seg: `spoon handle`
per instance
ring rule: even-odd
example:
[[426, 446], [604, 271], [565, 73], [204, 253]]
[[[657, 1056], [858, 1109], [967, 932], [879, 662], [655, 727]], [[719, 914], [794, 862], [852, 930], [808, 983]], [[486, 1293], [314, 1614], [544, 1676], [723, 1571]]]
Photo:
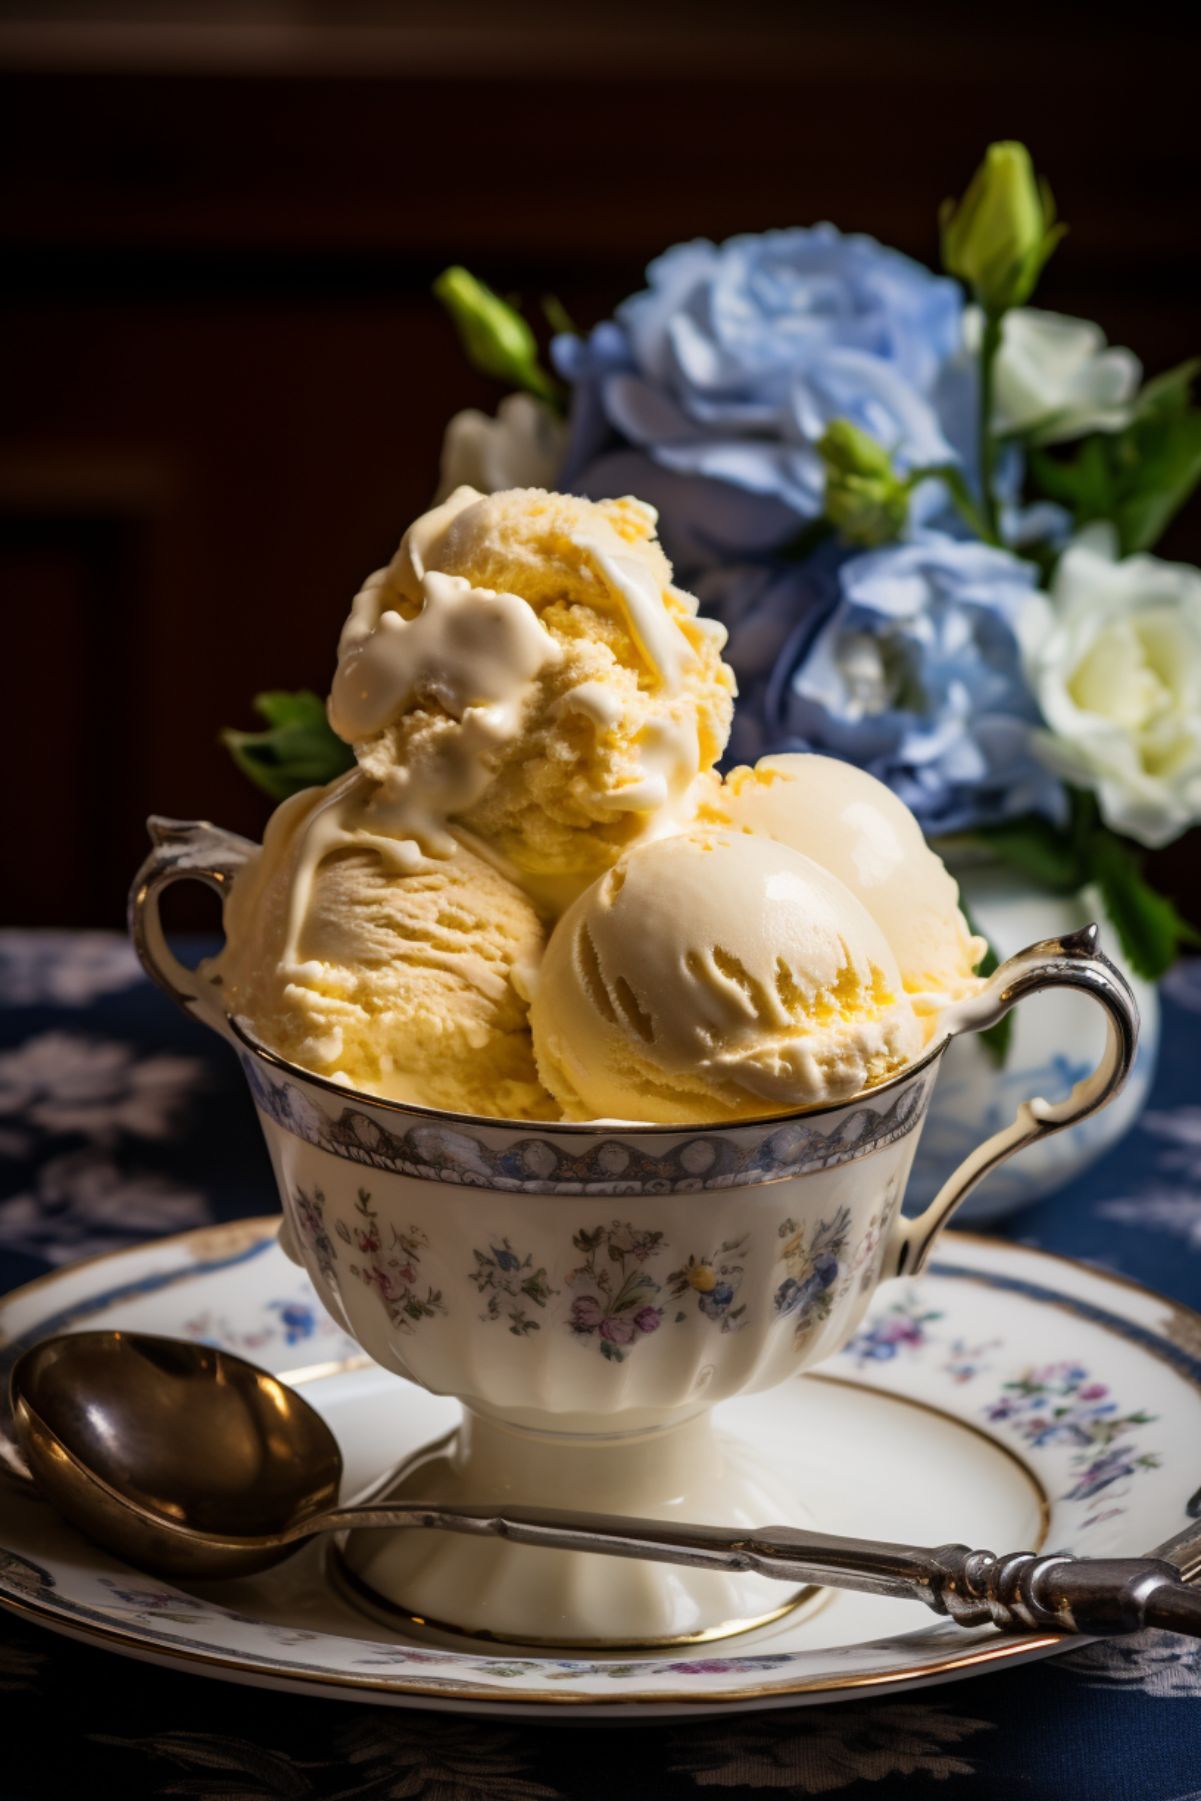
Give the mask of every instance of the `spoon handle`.
[[1160, 1559], [1092, 1559], [1022, 1552], [1000, 1556], [959, 1545], [926, 1548], [775, 1526], [732, 1534], [727, 1528], [520, 1507], [494, 1508], [416, 1504], [339, 1508], [291, 1528], [286, 1537], [299, 1540], [321, 1530], [410, 1527], [508, 1539], [514, 1543], [730, 1571], [749, 1571], [797, 1585], [812, 1584], [918, 1600], [966, 1628], [985, 1624], [1034, 1633], [1111, 1635], [1155, 1627], [1201, 1638], [1201, 1588], [1189, 1587], [1174, 1564]]

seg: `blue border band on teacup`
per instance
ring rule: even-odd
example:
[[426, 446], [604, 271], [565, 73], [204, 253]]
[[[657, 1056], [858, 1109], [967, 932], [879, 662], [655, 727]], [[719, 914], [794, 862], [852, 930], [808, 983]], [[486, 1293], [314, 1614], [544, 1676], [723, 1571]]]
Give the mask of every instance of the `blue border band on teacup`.
[[[543, 1133], [531, 1125], [500, 1121], [470, 1130], [451, 1115], [443, 1122], [423, 1109], [399, 1132], [376, 1114], [369, 1097], [354, 1095], [338, 1106], [323, 1084], [274, 1079], [249, 1051], [241, 1052], [242, 1065], [259, 1112], [288, 1133], [338, 1158], [408, 1177], [503, 1191], [607, 1196], [689, 1192], [769, 1184], [846, 1164], [904, 1138], [921, 1123], [935, 1070], [925, 1061], [899, 1089], [893, 1083], [875, 1106], [871, 1094], [856, 1097], [840, 1110], [823, 1110], [820, 1126], [812, 1116], [741, 1122], [689, 1135], [686, 1131], [648, 1142], [646, 1135], [598, 1127], [592, 1136]], [[390, 1122], [405, 1115], [393, 1103], [384, 1114]]]

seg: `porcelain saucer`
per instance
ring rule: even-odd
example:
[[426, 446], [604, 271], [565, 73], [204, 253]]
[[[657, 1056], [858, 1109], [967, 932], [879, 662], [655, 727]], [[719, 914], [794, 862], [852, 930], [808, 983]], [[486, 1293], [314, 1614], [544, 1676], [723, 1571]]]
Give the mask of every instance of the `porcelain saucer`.
[[[1201, 1317], [1111, 1275], [1019, 1246], [950, 1232], [930, 1274], [882, 1288], [862, 1329], [837, 1358], [779, 1388], [722, 1404], [720, 1423], [786, 1469], [819, 1524], [831, 1530], [933, 1544], [952, 1540], [1001, 1551], [1045, 1545], [1093, 1555], [1149, 1554], [1201, 1517]], [[272, 1572], [236, 1583], [181, 1586], [143, 1575], [89, 1545], [38, 1499], [22, 1469], [7, 1412], [0, 1426], [0, 1604], [59, 1632], [145, 1660], [233, 1681], [344, 1699], [543, 1719], [783, 1707], [951, 1680], [1051, 1653], [1065, 1641], [953, 1627], [917, 1604], [832, 1592], [823, 1604], [721, 1644], [638, 1655], [531, 1655], [490, 1644], [410, 1639], [353, 1611], [328, 1580], [325, 1546], [311, 1545]], [[430, 1395], [370, 1364], [321, 1309], [305, 1276], [281, 1255], [271, 1217], [164, 1239], [57, 1271], [0, 1299], [0, 1382], [24, 1346], [59, 1330], [117, 1327], [186, 1336], [227, 1346], [303, 1386], [344, 1447], [347, 1497], [365, 1493], [404, 1457], [454, 1424], [458, 1403]]]

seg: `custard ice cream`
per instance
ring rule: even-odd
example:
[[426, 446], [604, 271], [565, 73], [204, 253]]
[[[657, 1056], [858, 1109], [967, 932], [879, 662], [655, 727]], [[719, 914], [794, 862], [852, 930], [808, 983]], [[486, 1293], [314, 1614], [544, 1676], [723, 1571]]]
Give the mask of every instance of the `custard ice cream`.
[[372, 806], [387, 833], [409, 833], [431, 851], [448, 852], [447, 830], [478, 846], [554, 908], [572, 897], [643, 833], [689, 817], [694, 786], [724, 750], [732, 713], [733, 676], [720, 657], [726, 634], [718, 624], [697, 617], [697, 602], [672, 584], [672, 570], [654, 536], [654, 510], [633, 499], [597, 502], [535, 490], [513, 490], [485, 497], [464, 486], [409, 528], [392, 563], [366, 582], [343, 632], [328, 713], [334, 729], [352, 746], [362, 775], [376, 785]]
[[390, 564], [365, 582], [343, 627], [328, 709], [331, 726], [354, 749], [354, 768], [335, 783], [294, 796], [280, 807], [226, 907], [227, 947], [207, 970], [254, 1036], [288, 1061], [357, 1089], [447, 1111], [502, 1117], [714, 1122], [837, 1101], [886, 1079], [916, 1054], [943, 1004], [969, 990], [980, 949], [959, 912], [956, 888], [903, 804], [862, 772], [822, 757], [773, 757], [721, 780], [714, 771], [729, 731], [735, 683], [721, 656], [725, 635], [673, 581], [650, 508], [632, 498], [596, 502], [530, 488], [483, 496], [464, 486], [412, 524]]
[[226, 948], [209, 970], [220, 978], [226, 1007], [246, 1020], [257, 1038], [286, 1060], [357, 1089], [440, 1109], [536, 1118], [557, 1112], [536, 1076], [527, 1018], [526, 991], [543, 949], [544, 925], [526, 896], [503, 876], [465, 849], [442, 859], [397, 856], [386, 842], [337, 846], [303, 871], [308, 835], [330, 803], [330, 790], [307, 790], [279, 806], [269, 825], [260, 857], [234, 886], [226, 908]]
[[903, 989], [895, 957], [877, 923], [841, 882], [811, 859], [768, 838], [695, 827], [632, 849], [564, 914], [548, 942], [530, 1016], [540, 1076], [568, 1117], [711, 1123], [843, 1099], [884, 1079], [914, 1057], [923, 1037]]
[[970, 992], [978, 984], [974, 972], [988, 946], [973, 933], [960, 909], [958, 886], [927, 842], [911, 810], [878, 779], [849, 763], [814, 754], [782, 754], [730, 772], [711, 808], [713, 816], [749, 833], [768, 836], [815, 859], [840, 879], [870, 913], [887, 940], [896, 959], [906, 993], [930, 1020], [940, 1008]]

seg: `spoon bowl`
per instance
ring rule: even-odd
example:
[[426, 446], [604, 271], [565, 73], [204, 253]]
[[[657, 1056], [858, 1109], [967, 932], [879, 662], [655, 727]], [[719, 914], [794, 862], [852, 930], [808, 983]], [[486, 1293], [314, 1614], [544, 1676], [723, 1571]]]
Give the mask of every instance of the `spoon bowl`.
[[90, 1537], [140, 1567], [196, 1578], [253, 1573], [289, 1555], [303, 1539], [267, 1543], [336, 1505], [342, 1472], [342, 1457], [331, 1430], [308, 1402], [281, 1380], [227, 1351], [179, 1340], [119, 1331], [94, 1331], [53, 1337], [23, 1353], [12, 1371], [11, 1396], [16, 1429], [32, 1474], [53, 1505]]

